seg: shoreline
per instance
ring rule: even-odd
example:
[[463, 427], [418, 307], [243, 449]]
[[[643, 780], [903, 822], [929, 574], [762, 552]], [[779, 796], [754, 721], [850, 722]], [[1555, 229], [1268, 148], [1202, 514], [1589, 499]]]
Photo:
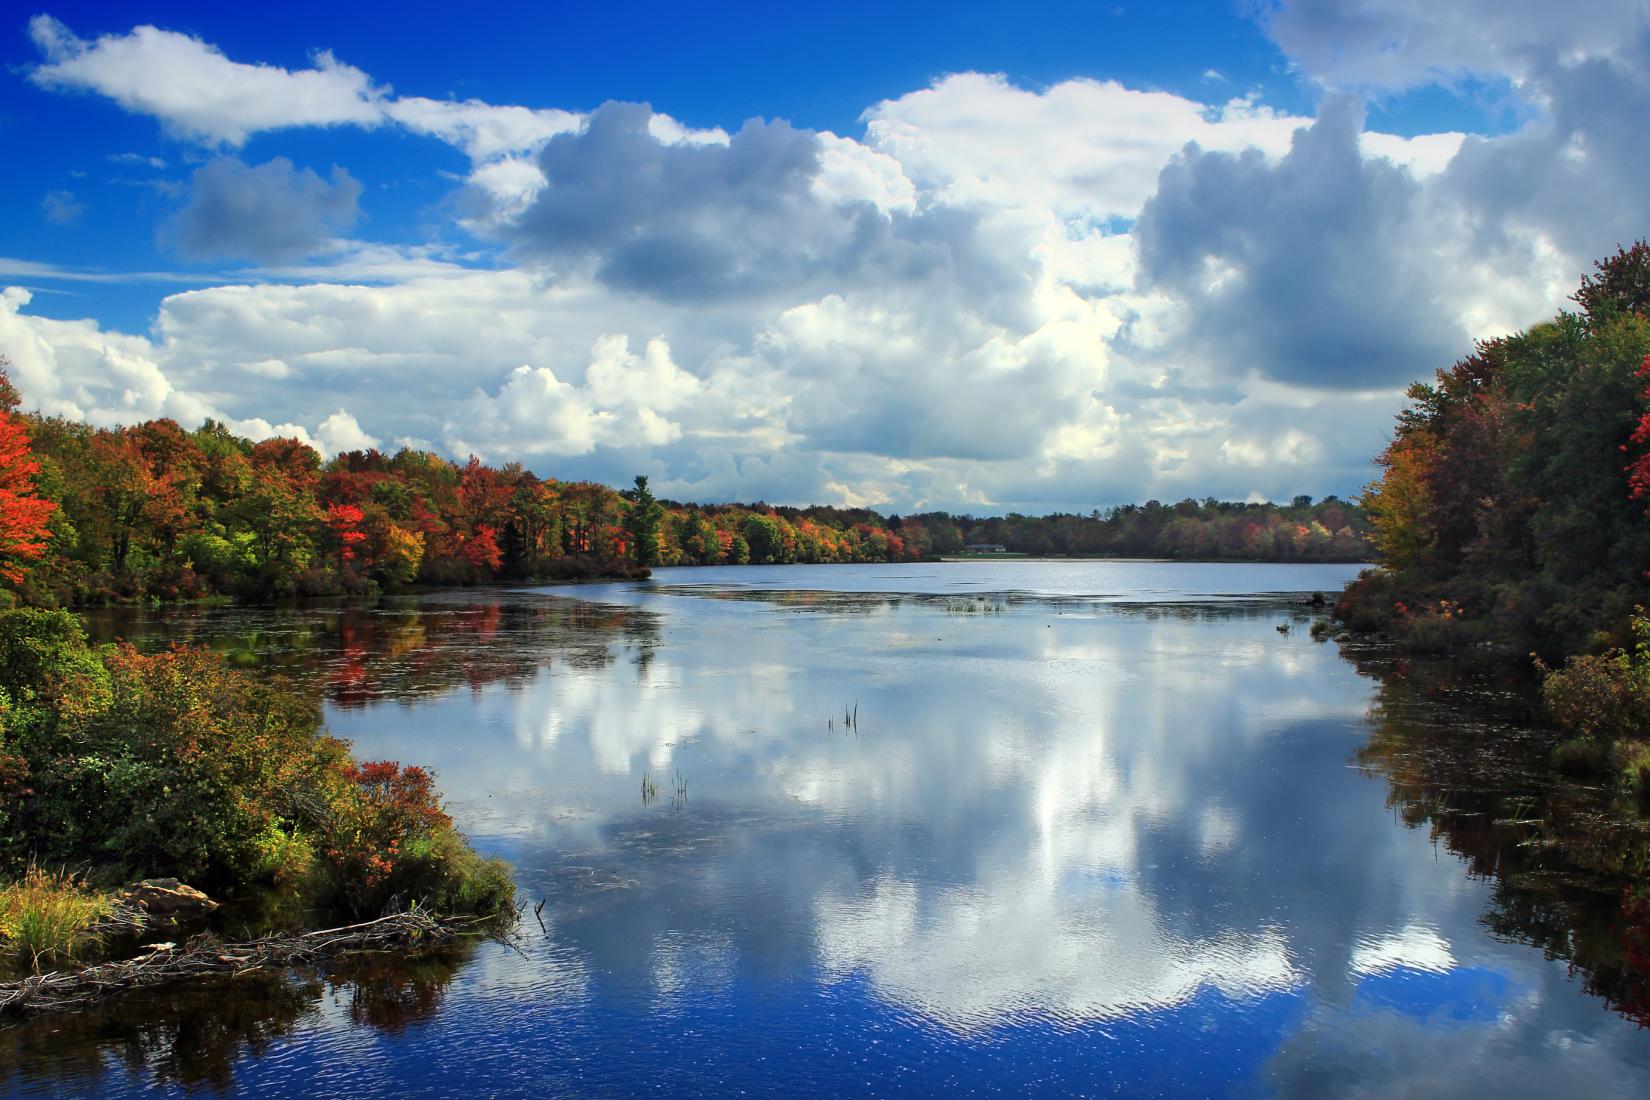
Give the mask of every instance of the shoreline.
[[368, 953], [414, 955], [446, 944], [461, 937], [483, 935], [490, 918], [439, 916], [415, 908], [354, 924], [295, 933], [273, 933], [248, 942], [224, 942], [209, 933], [198, 934], [182, 945], [159, 943], [128, 957], [66, 970], [54, 970], [0, 983], [0, 1020], [79, 1011], [132, 991], [217, 976], [237, 977], [253, 972], [322, 963], [342, 956]]

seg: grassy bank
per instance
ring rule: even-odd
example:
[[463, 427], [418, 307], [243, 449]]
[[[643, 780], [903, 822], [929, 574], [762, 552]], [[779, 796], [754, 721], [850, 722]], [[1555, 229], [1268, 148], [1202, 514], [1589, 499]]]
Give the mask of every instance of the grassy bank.
[[99, 940], [98, 925], [113, 912], [111, 896], [92, 887], [82, 878], [65, 871], [52, 872], [32, 865], [15, 881], [0, 888], [0, 948], [32, 968], [78, 957]]
[[[231, 668], [211, 652], [183, 647], [145, 655], [128, 646], [90, 646], [77, 619], [65, 611], [0, 611], [0, 898], [0, 948], [35, 959], [73, 954], [96, 919], [100, 888], [140, 878], [175, 877], [214, 893], [270, 886], [302, 897], [306, 906], [323, 915], [375, 915], [390, 904], [418, 903], [439, 913], [494, 914], [508, 911], [514, 898], [508, 866], [479, 856], [453, 827], [427, 770], [390, 761], [356, 762], [346, 744], [320, 730], [318, 701], [289, 683]], [[79, 876], [50, 875], [41, 868], [83, 868]]]

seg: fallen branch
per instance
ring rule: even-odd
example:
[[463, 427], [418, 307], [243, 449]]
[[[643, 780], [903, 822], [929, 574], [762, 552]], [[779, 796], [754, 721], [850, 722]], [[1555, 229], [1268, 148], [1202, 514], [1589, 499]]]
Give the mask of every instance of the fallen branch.
[[311, 963], [352, 953], [425, 947], [469, 933], [484, 921], [480, 918], [442, 918], [415, 908], [362, 923], [298, 934], [274, 934], [246, 943], [225, 944], [209, 934], [196, 937], [180, 948], [168, 943], [152, 945], [137, 957], [71, 971], [55, 971], [0, 984], [0, 1017], [30, 1015], [78, 1009], [117, 993], [215, 974], [234, 976], [257, 970]]

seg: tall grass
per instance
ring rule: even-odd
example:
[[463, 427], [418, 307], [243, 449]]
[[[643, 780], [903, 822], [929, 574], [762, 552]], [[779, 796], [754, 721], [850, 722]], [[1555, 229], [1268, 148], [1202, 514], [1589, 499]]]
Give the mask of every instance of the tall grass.
[[1627, 740], [1619, 743], [1618, 750], [1622, 771], [1627, 783], [1642, 795], [1650, 794], [1650, 745], [1638, 740]]
[[43, 963], [75, 958], [78, 951], [98, 940], [94, 927], [112, 911], [111, 902], [72, 873], [64, 871], [53, 872], [31, 865], [20, 880], [0, 889], [0, 951], [27, 959], [31, 968], [38, 971]]
[[409, 842], [401, 857], [394, 880], [390, 883], [397, 895], [441, 914], [461, 913], [487, 917], [501, 916], [513, 911], [515, 888], [510, 866], [500, 859], [484, 857], [471, 848], [463, 836], [448, 826]]

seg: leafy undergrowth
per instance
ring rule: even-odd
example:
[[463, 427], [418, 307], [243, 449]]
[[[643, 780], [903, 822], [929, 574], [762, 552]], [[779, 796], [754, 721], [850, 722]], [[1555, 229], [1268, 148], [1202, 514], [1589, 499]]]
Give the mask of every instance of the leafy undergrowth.
[[53, 899], [52, 904], [18, 901], [15, 940], [38, 943], [44, 951], [72, 950], [72, 929], [92, 895], [61, 877], [44, 876], [34, 865], [90, 867], [99, 882], [170, 876], [215, 893], [271, 886], [299, 895], [317, 913], [366, 917], [414, 902], [438, 912], [487, 916], [510, 911], [514, 890], [507, 865], [480, 857], [451, 823], [428, 770], [392, 762], [356, 762], [346, 744], [320, 730], [318, 699], [295, 684], [234, 669], [209, 651], [179, 647], [148, 655], [127, 646], [90, 647], [75, 617], [60, 611], [0, 611], [0, 880], [14, 878], [7, 897]]

